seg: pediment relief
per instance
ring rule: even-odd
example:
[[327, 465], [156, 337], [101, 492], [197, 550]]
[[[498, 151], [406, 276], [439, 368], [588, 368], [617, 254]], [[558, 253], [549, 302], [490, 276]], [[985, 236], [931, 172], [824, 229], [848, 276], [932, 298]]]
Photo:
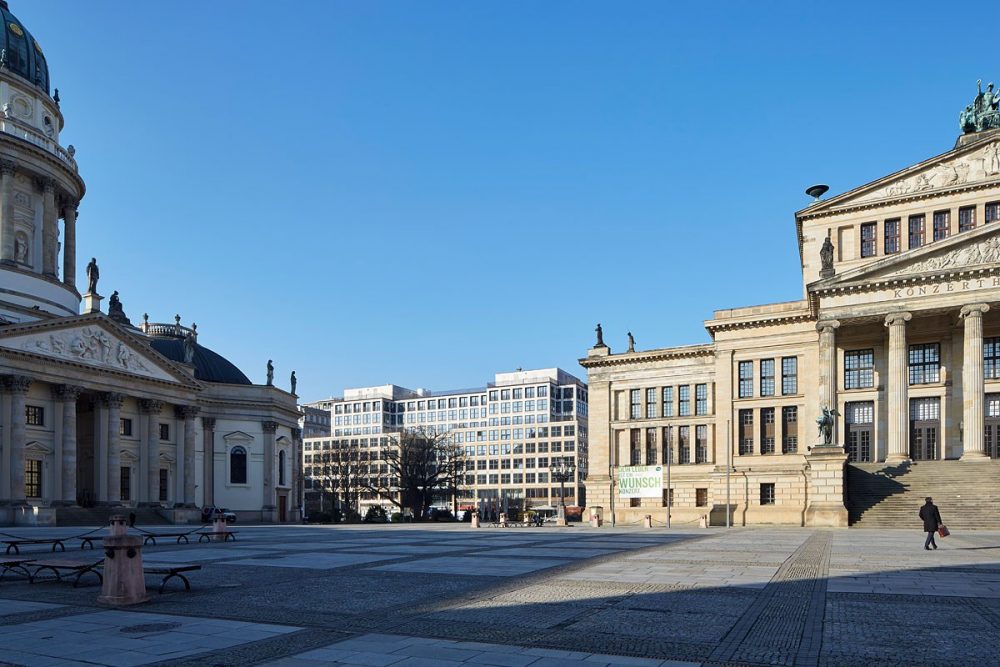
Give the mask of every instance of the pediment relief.
[[158, 457], [159, 461], [165, 463], [172, 464], [176, 462], [176, 458], [168, 454], [161, 452]]
[[36, 331], [20, 335], [15, 334], [0, 338], [0, 347], [17, 350], [78, 363], [125, 372], [166, 381], [176, 382], [180, 380], [176, 374], [170, 372], [154, 359], [155, 352], [150, 349], [140, 349], [141, 343], [137, 344], [124, 340], [109, 329], [95, 323], [83, 326]]
[[123, 449], [120, 454], [120, 459], [122, 462], [135, 463], [139, 461], [138, 456], [129, 450]]
[[250, 442], [254, 440], [253, 436], [241, 431], [234, 431], [223, 436], [223, 440], [227, 442], [233, 441], [234, 442]]
[[46, 456], [52, 453], [52, 449], [40, 442], [36, 441], [33, 441], [26, 444], [24, 448], [26, 454], [32, 454], [38, 456]]

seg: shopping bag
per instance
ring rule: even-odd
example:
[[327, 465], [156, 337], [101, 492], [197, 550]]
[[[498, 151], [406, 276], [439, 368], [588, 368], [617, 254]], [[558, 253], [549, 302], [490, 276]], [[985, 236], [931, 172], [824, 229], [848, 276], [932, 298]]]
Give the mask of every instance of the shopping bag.
[[943, 524], [939, 526], [938, 531], [939, 536], [943, 538], [950, 535], [950, 530]]

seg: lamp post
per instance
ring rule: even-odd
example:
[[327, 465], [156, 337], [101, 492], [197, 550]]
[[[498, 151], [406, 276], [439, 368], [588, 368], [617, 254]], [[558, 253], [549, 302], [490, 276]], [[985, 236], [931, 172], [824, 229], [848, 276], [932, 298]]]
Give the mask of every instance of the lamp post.
[[549, 469], [552, 479], [560, 483], [560, 501], [557, 518], [557, 526], [566, 526], [565, 503], [565, 482], [573, 478], [575, 471], [575, 465], [572, 459], [559, 458], [553, 460]]

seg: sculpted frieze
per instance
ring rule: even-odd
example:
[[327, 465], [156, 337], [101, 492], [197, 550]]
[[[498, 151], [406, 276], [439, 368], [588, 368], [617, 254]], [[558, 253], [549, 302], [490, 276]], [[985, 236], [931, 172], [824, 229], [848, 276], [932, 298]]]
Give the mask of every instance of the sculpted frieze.
[[950, 161], [940, 163], [924, 171], [893, 182], [860, 197], [854, 201], [861, 202], [918, 194], [936, 189], [941, 189], [1000, 177], [1000, 142], [995, 141], [977, 150]]
[[952, 270], [1000, 262], [1000, 236], [993, 236], [978, 241], [963, 245], [952, 250], [916, 261], [887, 274], [886, 277], [914, 274], [933, 271]]

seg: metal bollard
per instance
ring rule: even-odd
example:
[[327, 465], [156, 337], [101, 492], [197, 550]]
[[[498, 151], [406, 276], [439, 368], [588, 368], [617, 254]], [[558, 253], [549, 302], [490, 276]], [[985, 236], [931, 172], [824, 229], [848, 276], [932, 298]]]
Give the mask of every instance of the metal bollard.
[[644, 527], [647, 528], [652, 528], [652, 516], [650, 515], [645, 515], [644, 520]]
[[143, 561], [141, 553], [142, 537], [127, 535], [126, 517], [122, 515], [114, 515], [111, 519], [110, 536], [103, 539], [104, 558], [102, 594], [96, 600], [101, 604], [111, 606], [126, 606], [141, 603], [149, 600], [146, 590], [143, 572]]

